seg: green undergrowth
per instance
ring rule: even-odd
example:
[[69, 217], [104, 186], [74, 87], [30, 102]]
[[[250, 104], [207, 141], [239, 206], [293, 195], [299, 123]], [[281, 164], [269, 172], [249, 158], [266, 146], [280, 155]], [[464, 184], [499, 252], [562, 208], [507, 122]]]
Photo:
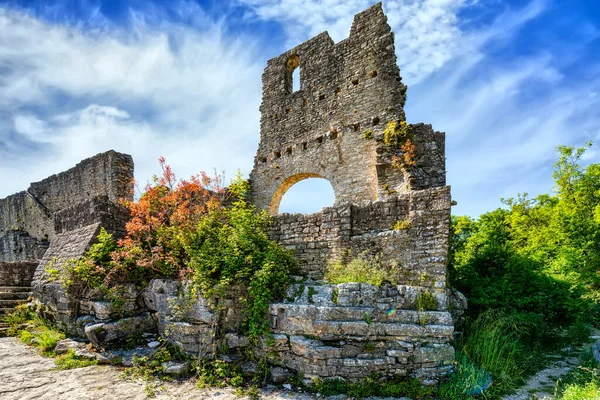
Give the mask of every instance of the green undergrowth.
[[559, 400], [579, 400], [583, 399], [590, 400], [600, 400], [600, 370], [597, 363], [592, 356], [592, 351], [588, 348], [584, 353], [580, 365], [558, 381], [555, 386], [555, 397]]
[[172, 381], [174, 379], [165, 373], [165, 367], [164, 363], [171, 361], [187, 362], [190, 358], [180, 348], [169, 343], [163, 343], [161, 347], [155, 352], [149, 356], [139, 357], [134, 357], [132, 366], [124, 370], [122, 377], [126, 379], [139, 379], [145, 382], [145, 391], [148, 397], [154, 397], [162, 388], [162, 382]]
[[57, 342], [65, 338], [65, 334], [55, 328], [47, 321], [38, 316], [35, 312], [31, 311], [26, 305], [21, 305], [16, 308], [14, 312], [4, 317], [4, 321], [9, 324], [9, 329], [6, 334], [19, 338], [24, 343], [35, 347], [39, 349], [42, 355], [51, 357], [55, 355], [53, 351], [56, 346]]
[[334, 284], [347, 283], [368, 283], [373, 285], [380, 286], [385, 282], [390, 282], [394, 281], [394, 268], [386, 268], [382, 266], [379, 258], [363, 254], [358, 257], [354, 258], [349, 261], [339, 259], [328, 264], [325, 273], [325, 279]]
[[[141, 379], [145, 384], [146, 395], [153, 398], [163, 387], [163, 383], [172, 381], [176, 379], [196, 379], [197, 389], [231, 387], [236, 388], [237, 395], [245, 395], [255, 399], [258, 394], [258, 386], [265, 383], [269, 374], [269, 368], [265, 359], [253, 357], [247, 357], [235, 362], [230, 362], [218, 359], [193, 359], [177, 346], [165, 341], [156, 352], [149, 356], [134, 358], [132, 367], [126, 369], [122, 376], [126, 379]], [[165, 364], [170, 361], [188, 364], [187, 372], [177, 376], [173, 376], [166, 373]], [[257, 367], [256, 372], [252, 377], [243, 377], [241, 365], [249, 358], [255, 359]]]
[[16, 307], [15, 311], [2, 319], [9, 324], [8, 336], [16, 337], [26, 344], [37, 348], [42, 356], [54, 358], [57, 370], [64, 370], [85, 367], [98, 364], [96, 360], [91, 360], [85, 357], [77, 356], [73, 350], [61, 355], [57, 355], [54, 351], [58, 342], [66, 337], [64, 333], [51, 325], [49, 321], [43, 319], [25, 305], [21, 305]]
[[97, 360], [93, 360], [86, 357], [76, 355], [75, 350], [71, 350], [63, 355], [59, 355], [55, 358], [56, 370], [66, 370], [86, 367], [96, 365], [98, 364]]
[[306, 389], [324, 396], [332, 396], [340, 394], [344, 394], [353, 398], [365, 398], [373, 396], [382, 397], [409, 397], [415, 399], [433, 399], [436, 391], [435, 387], [424, 386], [416, 379], [397, 378], [393, 379], [382, 379], [378, 374], [373, 374], [369, 376], [356, 381], [349, 381], [339, 378], [331, 378], [314, 380], [312, 387]]

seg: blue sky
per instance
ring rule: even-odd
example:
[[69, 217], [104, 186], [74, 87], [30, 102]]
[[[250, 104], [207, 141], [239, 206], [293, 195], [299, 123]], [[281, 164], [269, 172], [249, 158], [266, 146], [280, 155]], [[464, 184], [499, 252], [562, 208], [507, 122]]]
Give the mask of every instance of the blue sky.
[[[225, 170], [231, 177], [239, 167], [245, 175], [250, 171], [259, 136], [260, 77], [267, 60], [326, 29], [336, 42], [346, 37], [354, 14], [375, 3], [367, 0], [327, 0], [141, 1], [62, 1], [0, 1], [0, 198], [27, 187], [29, 183], [71, 167], [80, 160], [111, 148], [134, 155], [137, 180], [143, 183], [158, 171], [157, 158], [163, 154], [181, 178], [200, 171]], [[552, 190], [551, 172], [557, 144], [580, 145], [591, 139], [596, 145], [587, 153], [585, 162], [600, 162], [600, 2], [595, 0], [392, 0], [382, 2], [396, 36], [396, 51], [404, 82], [409, 86], [406, 110], [408, 122], [425, 122], [446, 133], [448, 180], [457, 205], [452, 212], [476, 216], [500, 205], [500, 198], [527, 192], [533, 195]], [[295, 184], [282, 201], [282, 211], [311, 212], [334, 201], [328, 182], [312, 179]]]

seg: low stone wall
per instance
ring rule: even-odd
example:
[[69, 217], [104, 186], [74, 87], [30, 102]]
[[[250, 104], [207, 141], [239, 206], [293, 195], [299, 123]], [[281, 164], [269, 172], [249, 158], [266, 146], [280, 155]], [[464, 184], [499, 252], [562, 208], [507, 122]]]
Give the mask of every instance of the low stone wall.
[[[309, 378], [324, 378], [331, 377], [360, 378], [377, 371], [385, 376], [397, 375], [415, 377], [427, 384], [433, 384], [452, 372], [454, 350], [450, 343], [454, 334], [453, 317], [447, 308], [451, 299], [446, 289], [435, 289], [402, 285], [384, 285], [380, 287], [364, 283], [330, 284], [307, 282], [290, 285], [285, 302], [270, 305], [269, 318], [275, 345], [267, 346], [263, 342], [258, 351], [267, 357], [271, 363], [305, 375]], [[190, 298], [186, 283], [164, 280], [153, 280], [142, 294], [146, 307], [156, 314], [159, 334], [194, 356], [211, 357], [219, 352], [220, 357], [229, 357], [227, 353], [249, 345], [247, 338], [238, 334], [244, 310], [240, 302], [233, 301], [241, 294], [240, 289], [233, 289], [237, 294], [228, 299], [219, 299], [212, 304], [201, 296]], [[433, 309], [419, 309], [418, 298], [428, 292], [434, 299]]]
[[[288, 249], [293, 250], [298, 262], [302, 275], [321, 280], [328, 264], [342, 257], [357, 257], [365, 253], [378, 258], [384, 267], [397, 266], [397, 282], [443, 288], [446, 284], [445, 270], [447, 261], [447, 256], [451, 203], [449, 186], [416, 191], [387, 200], [354, 204], [344, 204], [339, 206], [324, 208], [322, 212], [309, 215], [295, 214], [282, 214], [274, 217], [274, 222], [269, 233], [270, 238], [278, 242]], [[400, 227], [395, 226], [400, 221]]]
[[[417, 377], [425, 383], [432, 384], [452, 372], [454, 350], [450, 343], [454, 332], [452, 316], [448, 311], [448, 296], [445, 289], [430, 290], [426, 288], [401, 285], [386, 285], [379, 287], [362, 283], [333, 284], [293, 284], [288, 291], [288, 301], [270, 306], [272, 328], [277, 340], [277, 357], [272, 357], [271, 362], [302, 373], [308, 377], [334, 377], [357, 378], [364, 377], [376, 371], [386, 376], [396, 375]], [[418, 310], [417, 298], [424, 292], [429, 292], [435, 298], [436, 306], [434, 310]]]
[[30, 262], [8, 263], [0, 262], [0, 286], [18, 286], [25, 287], [30, 286], [37, 266], [37, 262]]

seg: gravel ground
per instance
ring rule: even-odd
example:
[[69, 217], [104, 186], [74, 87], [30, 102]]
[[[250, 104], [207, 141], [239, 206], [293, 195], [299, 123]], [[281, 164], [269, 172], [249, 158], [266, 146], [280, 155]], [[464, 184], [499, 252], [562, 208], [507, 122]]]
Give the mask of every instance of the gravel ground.
[[[49, 399], [53, 400], [124, 399], [139, 400], [147, 398], [142, 382], [130, 381], [120, 378], [122, 369], [112, 366], [97, 366], [61, 371], [55, 370], [54, 360], [40, 356], [36, 350], [23, 344], [14, 338], [0, 338], [0, 400]], [[164, 388], [157, 394], [156, 399], [196, 399], [215, 398], [220, 400], [239, 399], [231, 389], [197, 389], [193, 380], [182, 382], [165, 383]], [[260, 394], [261, 399], [274, 400], [279, 399], [302, 400], [314, 399], [314, 396], [275, 389], [263, 389]]]

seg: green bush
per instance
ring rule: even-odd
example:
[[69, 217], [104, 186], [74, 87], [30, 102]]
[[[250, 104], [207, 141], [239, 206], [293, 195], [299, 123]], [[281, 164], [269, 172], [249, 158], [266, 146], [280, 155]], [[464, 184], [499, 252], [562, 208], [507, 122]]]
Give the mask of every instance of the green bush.
[[564, 377], [557, 382], [555, 389], [556, 398], [560, 400], [578, 400], [583, 399], [596, 400], [600, 400], [600, 372], [596, 360], [593, 358], [591, 349], [588, 347], [581, 357], [581, 364]]
[[248, 288], [248, 296], [244, 300], [246, 304], [246, 318], [245, 323], [246, 333], [254, 340], [268, 331], [267, 311], [271, 302], [284, 296], [291, 274], [296, 266], [296, 261], [292, 254], [274, 241], [269, 240], [266, 231], [271, 221], [270, 216], [264, 211], [258, 213], [255, 208], [246, 201], [244, 196], [249, 190], [248, 182], [238, 178], [230, 187], [230, 191], [234, 194], [236, 199], [229, 207], [212, 211], [199, 221], [195, 230], [186, 234], [184, 239], [185, 247], [190, 259], [188, 266], [194, 285], [207, 297], [224, 295], [231, 286], [244, 286]]
[[61, 370], [67, 370], [72, 369], [81, 368], [98, 364], [97, 360], [89, 359], [85, 357], [77, 356], [73, 350], [71, 350], [64, 354], [57, 356], [55, 360], [56, 369]]
[[326, 397], [341, 394], [345, 394], [352, 398], [363, 398], [375, 396], [380, 397], [408, 397], [420, 399], [432, 398], [435, 393], [435, 388], [423, 386], [418, 379], [399, 377], [388, 379], [382, 379], [376, 374], [354, 381], [349, 381], [339, 378], [334, 378], [318, 379], [314, 381], [314, 385], [310, 390]]
[[332, 263], [328, 264], [325, 274], [325, 278], [333, 284], [356, 282], [367, 283], [379, 286], [385, 282], [389, 282], [393, 280], [393, 269], [387, 269], [382, 266], [378, 258], [368, 256], [364, 254], [347, 262], [342, 260], [338, 260]]
[[43, 355], [53, 355], [53, 351], [58, 341], [65, 338], [64, 333], [56, 329], [47, 321], [42, 319], [36, 314], [28, 309], [26, 305], [21, 305], [16, 307], [15, 311], [3, 318], [9, 325], [8, 335], [18, 337], [23, 343], [37, 347], [41, 350]]

